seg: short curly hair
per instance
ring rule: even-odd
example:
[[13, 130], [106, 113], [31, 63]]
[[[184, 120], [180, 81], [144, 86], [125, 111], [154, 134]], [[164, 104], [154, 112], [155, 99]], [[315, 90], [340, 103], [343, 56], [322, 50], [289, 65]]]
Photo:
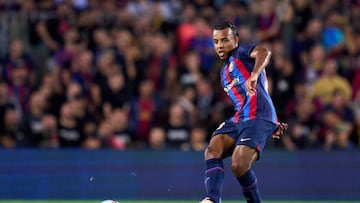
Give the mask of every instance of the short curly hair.
[[235, 25], [232, 23], [228, 21], [222, 21], [220, 22], [216, 24], [215, 23], [214, 30], [222, 30], [228, 28], [230, 28], [232, 32], [235, 35], [233, 36], [239, 37], [238, 31]]

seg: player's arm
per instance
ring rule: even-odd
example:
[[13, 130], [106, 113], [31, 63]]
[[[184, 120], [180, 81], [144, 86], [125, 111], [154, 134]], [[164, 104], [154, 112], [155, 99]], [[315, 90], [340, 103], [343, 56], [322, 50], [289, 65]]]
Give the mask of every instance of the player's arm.
[[245, 86], [247, 90], [247, 95], [250, 96], [254, 95], [256, 91], [256, 86], [257, 80], [259, 76], [263, 70], [268, 64], [270, 60], [271, 56], [271, 51], [263, 46], [258, 46], [258, 45], [253, 48], [253, 49], [250, 54], [251, 58], [255, 59], [255, 64], [251, 73], [250, 78], [246, 81]]
[[272, 135], [272, 138], [276, 139], [280, 139], [281, 136], [285, 134], [285, 132], [288, 128], [288, 124], [286, 123], [279, 122], [277, 125], [277, 129], [275, 131]]
[[252, 74], [256, 74], [258, 77], [262, 71], [268, 64], [270, 60], [271, 56], [271, 51], [268, 49], [262, 46], [258, 46], [260, 45], [256, 46], [255, 46], [251, 52], [250, 55], [251, 58], [255, 59], [255, 64], [253, 69]]

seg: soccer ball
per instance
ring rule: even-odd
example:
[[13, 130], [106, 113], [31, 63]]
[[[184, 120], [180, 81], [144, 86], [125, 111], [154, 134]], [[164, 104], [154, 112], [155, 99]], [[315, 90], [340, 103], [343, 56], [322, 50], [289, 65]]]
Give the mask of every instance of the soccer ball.
[[105, 200], [100, 203], [119, 203], [117, 201], [113, 200]]

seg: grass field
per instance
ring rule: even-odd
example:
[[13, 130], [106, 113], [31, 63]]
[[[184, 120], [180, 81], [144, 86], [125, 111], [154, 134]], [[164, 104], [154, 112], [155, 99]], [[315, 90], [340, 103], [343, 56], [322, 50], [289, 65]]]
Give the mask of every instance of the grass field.
[[[0, 203], [99, 203], [102, 201], [97, 201], [91, 200], [87, 201], [83, 200], [84, 201], [73, 200], [75, 201], [69, 200], [38, 200], [34, 201], [24, 200], [0, 200]], [[360, 201], [287, 201], [281, 200], [283, 201], [264, 201], [264, 203], [360, 203]], [[124, 201], [119, 201], [119, 203], [199, 203], [196, 201], [142, 201], [122, 200]], [[223, 201], [223, 203], [241, 203], [245, 201], [243, 201]]]

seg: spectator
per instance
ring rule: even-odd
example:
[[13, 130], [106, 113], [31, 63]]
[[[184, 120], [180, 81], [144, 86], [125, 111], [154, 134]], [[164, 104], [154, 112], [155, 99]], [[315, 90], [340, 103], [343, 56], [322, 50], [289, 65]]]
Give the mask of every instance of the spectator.
[[166, 140], [168, 147], [174, 149], [181, 149], [183, 145], [184, 145], [189, 142], [190, 134], [190, 127], [188, 121], [187, 123], [186, 115], [184, 109], [178, 104], [180, 103], [175, 102], [170, 105], [168, 115], [167, 123], [165, 124]]
[[190, 46], [190, 42], [191, 38], [195, 35], [195, 28], [193, 24], [193, 22], [196, 16], [196, 9], [193, 4], [189, 3], [186, 3], [183, 7], [183, 9], [180, 18], [180, 22], [176, 29], [176, 35], [177, 53], [179, 60], [180, 61], [184, 61], [184, 58]]
[[14, 107], [12, 106], [7, 106], [4, 110], [4, 114], [3, 123], [0, 128], [0, 146], [4, 148], [24, 147], [28, 146], [28, 144], [25, 136], [25, 132], [22, 126], [21, 125], [21, 118]]
[[17, 98], [10, 94], [7, 82], [4, 80], [0, 79], [0, 119], [1, 125], [4, 125], [4, 120], [5, 110], [10, 107], [12, 107], [16, 109], [17, 113], [20, 116], [24, 116], [21, 114], [23, 114], [22, 110], [18, 101]]
[[181, 86], [194, 85], [205, 75], [201, 66], [201, 60], [198, 52], [197, 52], [193, 50], [192, 51], [188, 51], [185, 56], [185, 60], [183, 64], [183, 65], [180, 66], [179, 71], [179, 76]]
[[[112, 51], [113, 47], [112, 41], [111, 37], [109, 33], [106, 29], [102, 28], [98, 28], [93, 31], [93, 37], [92, 39], [94, 43], [94, 47], [92, 47], [94, 54], [95, 60], [98, 64], [102, 62], [101, 59], [102, 61], [103, 54], [105, 54], [109, 52], [110, 51]], [[114, 59], [115, 58], [112, 58], [112, 63]]]
[[83, 124], [82, 131], [84, 135], [84, 142], [82, 143], [82, 147], [86, 149], [92, 149], [90, 150], [98, 149], [102, 147], [102, 139], [96, 135], [96, 129], [97, 127], [95, 121], [91, 120], [93, 119], [87, 119]]
[[47, 109], [48, 113], [52, 114], [59, 118], [59, 114], [62, 103], [66, 100], [65, 89], [61, 86], [60, 79], [57, 74], [50, 72], [48, 72], [43, 75], [42, 79], [38, 88], [38, 91], [42, 93], [41, 94], [47, 101]]
[[343, 25], [343, 21], [342, 18], [344, 18], [337, 10], [333, 9], [327, 12], [324, 21], [325, 21], [322, 36], [322, 43], [325, 48], [325, 49], [329, 56], [333, 56], [332, 57], [340, 55], [345, 44], [344, 37], [344, 32], [342, 29]]
[[319, 118], [320, 117], [316, 115], [319, 115], [321, 111], [322, 106], [319, 100], [320, 99], [315, 98], [311, 99], [308, 98], [309, 87], [310, 87], [308, 83], [304, 80], [300, 80], [295, 83], [294, 90], [295, 95], [289, 101], [286, 105], [285, 112], [285, 116], [286, 120], [290, 120], [294, 117], [296, 117], [296, 113], [298, 106], [300, 106], [304, 103], [310, 103], [313, 114], [312, 116], [315, 121], [313, 122], [318, 122]]
[[167, 149], [166, 143], [166, 139], [165, 132], [164, 128], [163, 128], [159, 126], [155, 126], [150, 129], [149, 136], [149, 140], [148, 145], [149, 149], [158, 151]]
[[334, 128], [330, 130], [326, 136], [326, 138], [324, 146], [324, 150], [328, 151], [333, 150], [352, 151], [356, 149], [355, 145], [350, 140], [351, 127], [348, 125], [344, 123], [338, 123]]
[[160, 33], [156, 33], [151, 39], [151, 43], [149, 43], [149, 47], [151, 52], [149, 56], [148, 62], [149, 66], [145, 71], [145, 78], [148, 78], [152, 80], [154, 84], [155, 90], [161, 92], [163, 99], [168, 101], [172, 98], [178, 95], [179, 87], [176, 79], [178, 70], [177, 69], [177, 62], [174, 54], [172, 51], [171, 43], [169, 42], [169, 38]]
[[351, 108], [348, 104], [348, 101], [346, 101], [346, 97], [344, 96], [344, 92], [343, 92], [339, 90], [335, 90], [331, 99], [330, 103], [323, 108], [328, 109], [330, 109], [336, 113], [342, 121], [346, 123], [351, 126], [349, 127], [352, 128], [352, 124], [354, 123], [354, 114]]
[[28, 86], [29, 84], [32, 88], [35, 84], [35, 80], [36, 78], [33, 61], [30, 57], [30, 56], [24, 49], [24, 43], [19, 39], [13, 39], [10, 43], [8, 50], [8, 52], [3, 60], [2, 59], [1, 65], [4, 67], [1, 74], [3, 79], [5, 79], [8, 83], [12, 84], [14, 82], [13, 79], [13, 75], [16, 70], [15, 69], [19, 67], [23, 67], [26, 75], [26, 78], [23, 79], [27, 82]]
[[43, 118], [42, 116], [42, 121], [41, 123], [42, 127], [42, 131], [41, 140], [39, 143], [39, 147], [44, 148], [57, 148], [59, 147], [58, 138], [58, 132], [57, 119], [54, 115], [50, 114], [44, 114]]
[[295, 31], [298, 34], [304, 34], [306, 28], [309, 23], [313, 17], [314, 14], [313, 13], [311, 6], [310, 1], [306, 0], [293, 0], [295, 1], [291, 1], [292, 6], [293, 20]]
[[326, 145], [329, 138], [327, 138], [327, 136], [331, 136], [332, 131], [336, 128], [336, 126], [341, 124], [343, 122], [333, 109], [324, 109], [321, 113], [321, 120], [318, 122], [320, 123], [319, 126], [320, 126], [319, 131], [317, 134], [318, 147], [322, 148]]
[[22, 111], [27, 111], [27, 102], [31, 94], [31, 89], [30, 85], [28, 81], [28, 73], [24, 64], [23, 61], [17, 61], [17, 62], [13, 68], [12, 67], [12, 72], [10, 80], [8, 84], [8, 89], [11, 95], [15, 96], [19, 102], [19, 103], [21, 107]]
[[[292, 55], [293, 63], [297, 64], [297, 71], [300, 75], [308, 80], [311, 84], [317, 75], [313, 75], [319, 70], [323, 67], [324, 59], [324, 47], [321, 47], [321, 41], [323, 22], [320, 18], [315, 17], [310, 19], [305, 28], [304, 32], [296, 33], [292, 43]], [[310, 50], [314, 48], [314, 52]]]
[[207, 132], [206, 128], [199, 126], [194, 126], [190, 131], [190, 139], [189, 143], [182, 146], [182, 150], [185, 151], [190, 151], [188, 150], [195, 151], [204, 151], [208, 144], [207, 139]]
[[99, 122], [98, 127], [96, 131], [96, 137], [100, 139], [101, 145], [100, 147], [103, 148], [111, 148], [111, 139], [113, 136], [113, 132], [114, 134], [111, 124], [108, 119], [104, 119]]
[[[237, 26], [241, 25], [242, 24], [250, 24], [251, 22], [251, 18], [246, 11], [248, 9], [250, 9], [249, 4], [249, 3], [242, 2], [236, 1], [225, 1], [221, 7], [219, 8], [220, 12], [221, 19], [223, 19], [227, 21], [232, 22]], [[239, 9], [239, 13], [238, 11]]]
[[[115, 89], [114, 88], [115, 93], [116, 91], [120, 91], [121, 89], [125, 90], [126, 85], [123, 74], [120, 71], [118, 64], [115, 63], [114, 53], [111, 51], [109, 51], [105, 53], [100, 57], [99, 62], [97, 66], [97, 70], [95, 74], [94, 83], [94, 84], [98, 86], [100, 90], [102, 98], [105, 98], [105, 94], [111, 94], [110, 85], [110, 78], [114, 76], [114, 75], [118, 75], [117, 76], [113, 78], [113, 82], [118, 81], [115, 83], [113, 83]], [[120, 85], [120, 87], [115, 87], [116, 85]], [[108, 97], [107, 97], [108, 100], [110, 98]], [[119, 90], [115, 90], [116, 88]], [[105, 99], [104, 100], [103, 102], [105, 102]]]
[[[74, 14], [71, 6], [67, 2], [63, 2], [55, 6], [55, 16], [50, 16], [47, 20], [43, 21], [39, 21], [36, 26], [36, 31], [38, 36], [50, 51], [55, 51], [59, 49], [63, 46], [64, 42], [63, 34], [65, 33], [70, 26], [71, 22], [74, 18]], [[50, 2], [50, 8], [55, 5]]]
[[93, 83], [92, 83], [89, 89], [89, 90], [88, 109], [90, 114], [94, 116], [94, 120], [98, 122], [99, 121], [103, 118], [102, 106], [103, 100], [101, 94], [102, 94], [100, 89], [99, 86]]
[[197, 95], [196, 100], [196, 106], [198, 110], [199, 113], [200, 111], [199, 118], [199, 122], [204, 124], [208, 121], [211, 111], [216, 103], [217, 99], [215, 93], [211, 87], [211, 86], [210, 82], [205, 79], [200, 79], [196, 84], [196, 91]]
[[325, 66], [326, 60], [326, 54], [325, 49], [322, 45], [318, 43], [311, 46], [309, 49], [308, 56], [307, 54], [308, 61], [305, 66], [305, 77], [309, 83], [313, 83], [317, 78], [321, 76], [322, 72], [324, 71], [323, 68]]
[[59, 145], [62, 148], [79, 148], [84, 140], [84, 136], [81, 132], [81, 124], [77, 121], [75, 116], [73, 112], [74, 111], [73, 107], [70, 102], [65, 102], [61, 107], [60, 115], [58, 123], [58, 127]]
[[[128, 105], [130, 97], [126, 84], [124, 80], [124, 76], [120, 73], [116, 73], [108, 77], [107, 82], [107, 88], [102, 91], [103, 95], [102, 96], [104, 100], [104, 107], [106, 108], [107, 107], [111, 110], [117, 108], [126, 108]], [[108, 113], [108, 112], [109, 111], [105, 110], [105, 115]]]
[[27, 137], [29, 141], [30, 146], [39, 147], [41, 143], [43, 138], [42, 136], [44, 131], [43, 120], [47, 106], [46, 99], [40, 92], [37, 92], [32, 94], [29, 102], [29, 110], [24, 116], [24, 123], [28, 126], [26, 126], [28, 130]]
[[142, 70], [138, 67], [140, 62], [140, 51], [137, 44], [134, 43], [134, 40], [132, 35], [130, 31], [126, 29], [117, 29], [115, 35], [115, 54], [117, 63], [124, 69], [123, 72], [126, 79], [133, 83], [137, 83], [141, 78]]
[[250, 25], [244, 24], [239, 26], [238, 25], [238, 29], [239, 39], [241, 44], [252, 43], [250, 42], [254, 41], [254, 36], [252, 36], [252, 31]]
[[294, 116], [289, 117], [289, 125], [288, 136], [284, 136], [282, 140], [285, 148], [290, 151], [316, 148], [317, 140], [317, 135], [319, 128], [315, 119], [315, 109], [312, 102], [305, 99], [298, 102], [295, 108]]
[[255, 34], [257, 39], [263, 42], [268, 42], [273, 40], [279, 37], [280, 25], [277, 19], [274, 0], [270, 0], [266, 1], [259, 1], [253, 2], [253, 9], [255, 9], [254, 14], [255, 12], [255, 30], [256, 30]]
[[197, 52], [200, 58], [200, 64], [201, 70], [206, 76], [210, 72], [212, 67], [214, 66], [213, 62], [215, 59], [215, 55], [213, 51], [213, 46], [212, 42], [211, 29], [204, 18], [196, 18], [194, 22], [195, 34], [190, 40], [190, 45], [189, 49], [194, 51]]
[[195, 105], [196, 93], [196, 91], [194, 87], [192, 86], [185, 86], [176, 101], [178, 102], [180, 106], [184, 109], [186, 116], [187, 120], [188, 120], [190, 125], [193, 125], [198, 122], [198, 114], [199, 114]]
[[[273, 59], [274, 58], [273, 74], [271, 77], [273, 86], [272, 95], [275, 106], [276, 109], [280, 109], [284, 106], [286, 106], [290, 99], [294, 97], [294, 92], [295, 84], [296, 80], [295, 69], [289, 58], [286, 57], [282, 55], [278, 56], [274, 56]], [[285, 120], [285, 117], [286, 111], [280, 111], [278, 114], [279, 120]]]
[[55, 66], [60, 70], [57, 71], [62, 71], [65, 69], [70, 71], [71, 67], [72, 62], [77, 56], [80, 50], [78, 48], [80, 37], [79, 39], [79, 34], [76, 28], [74, 27], [69, 27], [64, 33], [64, 45], [60, 48], [54, 52], [53, 58]]
[[346, 102], [350, 101], [352, 93], [351, 86], [347, 80], [342, 76], [338, 74], [338, 68], [336, 59], [328, 58], [325, 63], [324, 66], [323, 71], [320, 77], [314, 82], [313, 89], [310, 94], [313, 97], [319, 98], [323, 106], [324, 105], [329, 104], [335, 90], [341, 91], [343, 94], [345, 101]]
[[135, 132], [137, 137], [141, 142], [146, 143], [150, 140], [148, 136], [151, 128], [153, 124], [157, 122], [157, 118], [160, 112], [161, 100], [157, 96], [154, 90], [154, 84], [152, 80], [143, 80], [139, 86], [139, 96], [135, 98], [131, 101], [130, 108], [130, 116], [131, 121], [129, 124], [131, 129]]
[[132, 145], [134, 144], [136, 139], [133, 133], [129, 128], [129, 123], [128, 112], [120, 108], [115, 108], [108, 119], [110, 126], [112, 134], [110, 138], [109, 136], [109, 141], [108, 146], [114, 149], [121, 150], [125, 150], [125, 149], [134, 147], [136, 147]]
[[81, 85], [84, 90], [84, 94], [89, 94], [90, 90], [91, 87], [94, 82], [95, 70], [96, 70], [94, 65], [92, 64], [93, 60], [93, 54], [88, 50], [84, 50], [79, 52], [77, 55], [77, 58], [72, 60], [71, 69], [71, 77], [73, 81], [75, 81]]

